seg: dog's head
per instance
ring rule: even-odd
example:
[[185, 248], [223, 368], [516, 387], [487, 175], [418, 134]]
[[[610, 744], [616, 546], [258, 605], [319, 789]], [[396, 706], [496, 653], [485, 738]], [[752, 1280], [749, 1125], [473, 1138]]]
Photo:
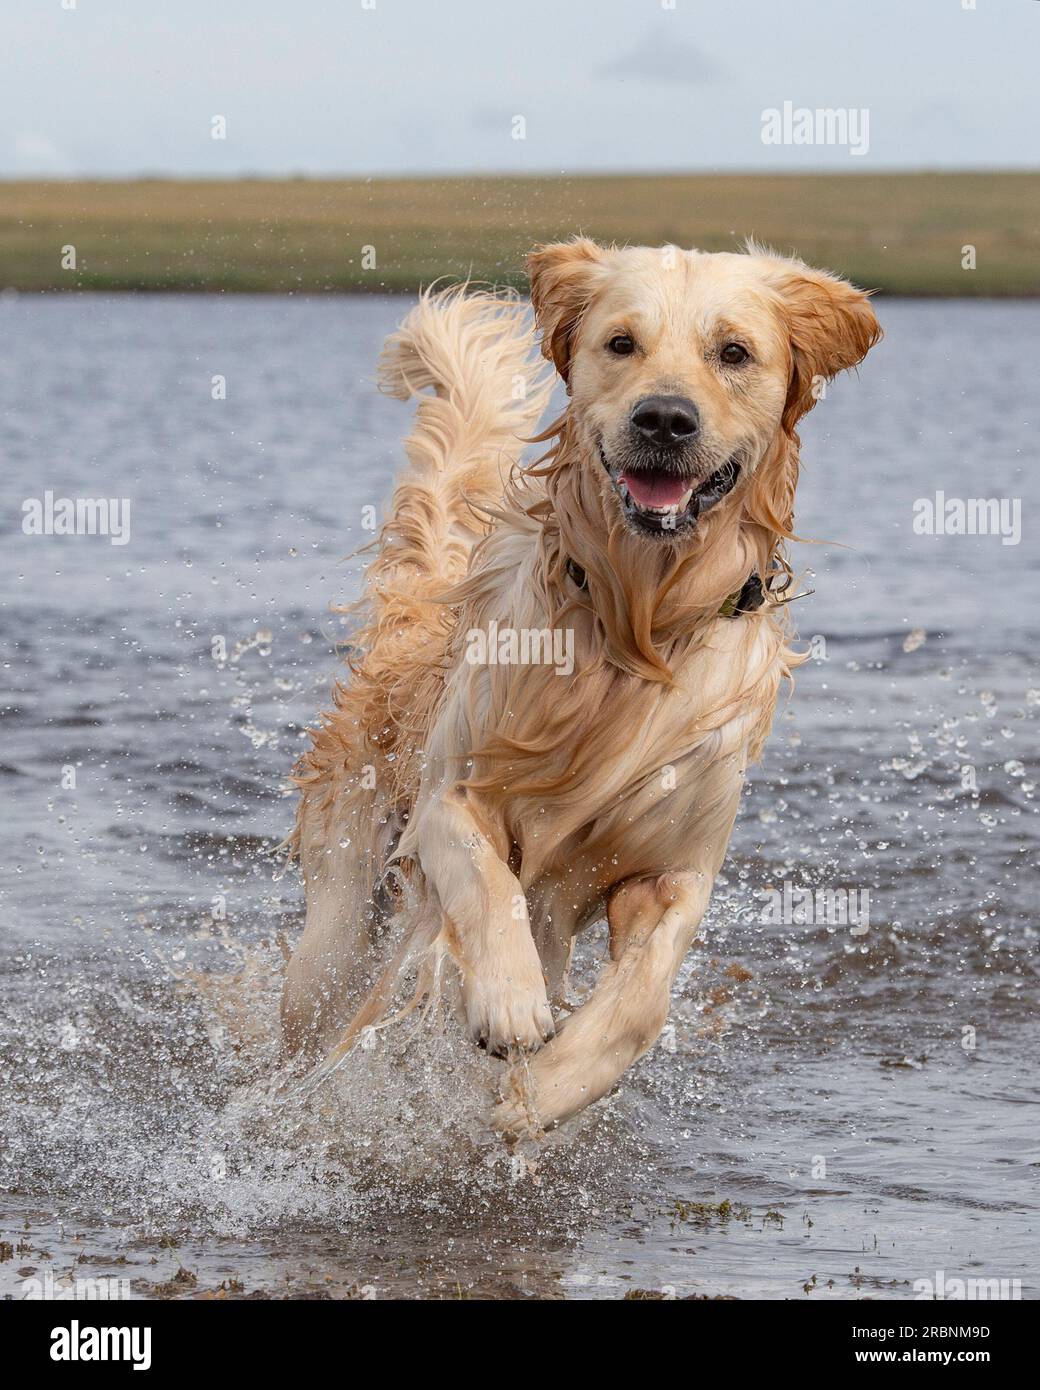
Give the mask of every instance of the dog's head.
[[680, 544], [696, 536], [699, 520], [731, 496], [737, 499], [818, 397], [820, 384], [859, 362], [881, 334], [866, 294], [837, 277], [755, 248], [746, 254], [689, 252], [674, 247], [606, 249], [585, 238], [537, 248], [529, 258], [532, 298], [545, 352], [567, 383], [572, 402], [569, 414], [580, 456], [577, 466], [596, 470], [605, 520], [622, 518], [629, 530], [657, 542]]

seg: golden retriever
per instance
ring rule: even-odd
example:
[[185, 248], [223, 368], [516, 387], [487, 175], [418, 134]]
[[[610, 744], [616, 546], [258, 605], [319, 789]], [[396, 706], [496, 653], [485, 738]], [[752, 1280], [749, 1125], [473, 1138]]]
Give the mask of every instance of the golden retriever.
[[[307, 889], [307, 926], [287, 971], [282, 1021], [287, 1050], [332, 1067], [370, 1030], [388, 1024], [407, 980], [412, 1003], [453, 996], [474, 1039], [507, 1060], [492, 1123], [507, 1136], [540, 1131], [605, 1095], [661, 1033], [676, 972], [696, 936], [731, 834], [747, 764], [761, 752], [781, 680], [799, 659], [788, 645], [784, 595], [800, 450], [795, 426], [833, 375], [858, 363], [881, 334], [867, 295], [841, 279], [751, 245], [746, 254], [602, 246], [581, 238], [536, 249], [528, 261], [540, 348], [567, 385], [567, 409], [539, 438], [550, 447], [535, 467], [515, 467], [522, 440], [535, 432], [554, 380], [539, 362], [521, 301], [459, 289], [425, 294], [387, 345], [380, 367], [385, 390], [420, 402], [407, 458], [367, 576], [351, 671], [296, 771], [301, 797], [293, 839]], [[567, 1006], [567, 972], [575, 935], [606, 912], [610, 954], [586, 1003]]]

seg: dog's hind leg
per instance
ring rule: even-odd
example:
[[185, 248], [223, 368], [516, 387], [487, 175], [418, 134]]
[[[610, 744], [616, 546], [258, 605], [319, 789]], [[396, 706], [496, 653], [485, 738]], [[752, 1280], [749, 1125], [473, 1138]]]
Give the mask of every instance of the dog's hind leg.
[[[441, 964], [447, 952], [443, 944], [444, 932], [441, 920], [428, 913], [407, 929], [401, 943], [390, 962], [380, 973], [373, 986], [343, 1032], [335, 1046], [329, 1051], [319, 1070], [324, 1073], [333, 1069], [351, 1050], [366, 1030], [387, 1026], [408, 1016], [423, 999], [435, 1005], [439, 993]], [[392, 1016], [390, 1011], [410, 961], [420, 957], [420, 969], [411, 1000]]]
[[326, 804], [320, 786], [316, 795], [305, 789], [298, 815], [297, 833], [300, 863], [306, 889], [307, 909], [304, 932], [287, 967], [282, 1002], [282, 1039], [286, 1058], [301, 1052], [307, 1060], [316, 1058], [339, 1036], [372, 983], [386, 950], [383, 932], [400, 907], [392, 886], [380, 872], [393, 851], [401, 828], [401, 816], [379, 801], [375, 792], [359, 793], [352, 787]]

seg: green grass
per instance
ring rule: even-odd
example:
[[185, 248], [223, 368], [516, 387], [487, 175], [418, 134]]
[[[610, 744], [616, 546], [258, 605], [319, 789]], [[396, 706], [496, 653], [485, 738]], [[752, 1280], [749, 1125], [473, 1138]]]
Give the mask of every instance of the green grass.
[[[1040, 293], [1040, 173], [546, 177], [371, 180], [283, 180], [0, 183], [0, 286], [26, 291], [63, 289], [306, 292], [410, 291], [441, 276], [523, 286], [523, 256], [533, 243], [582, 232], [609, 241], [735, 249], [748, 234], [888, 293], [932, 295], [1035, 295]], [[977, 269], [962, 270], [962, 246], [976, 247]], [[75, 246], [77, 269], [61, 269], [62, 247]], [[375, 268], [362, 267], [364, 247], [375, 248]]]

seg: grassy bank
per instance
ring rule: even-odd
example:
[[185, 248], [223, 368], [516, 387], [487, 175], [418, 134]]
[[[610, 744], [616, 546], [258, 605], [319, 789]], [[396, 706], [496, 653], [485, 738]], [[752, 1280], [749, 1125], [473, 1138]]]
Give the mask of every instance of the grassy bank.
[[[409, 291], [441, 275], [521, 285], [524, 252], [534, 242], [583, 232], [607, 240], [733, 249], [749, 234], [889, 293], [936, 295], [1035, 295], [1040, 293], [1040, 174], [771, 175], [542, 178], [72, 182], [0, 183], [0, 287], [35, 290]], [[962, 270], [962, 246], [976, 247], [977, 269]], [[77, 269], [61, 269], [62, 247], [75, 246]], [[375, 248], [375, 267], [363, 266], [364, 247]]]

